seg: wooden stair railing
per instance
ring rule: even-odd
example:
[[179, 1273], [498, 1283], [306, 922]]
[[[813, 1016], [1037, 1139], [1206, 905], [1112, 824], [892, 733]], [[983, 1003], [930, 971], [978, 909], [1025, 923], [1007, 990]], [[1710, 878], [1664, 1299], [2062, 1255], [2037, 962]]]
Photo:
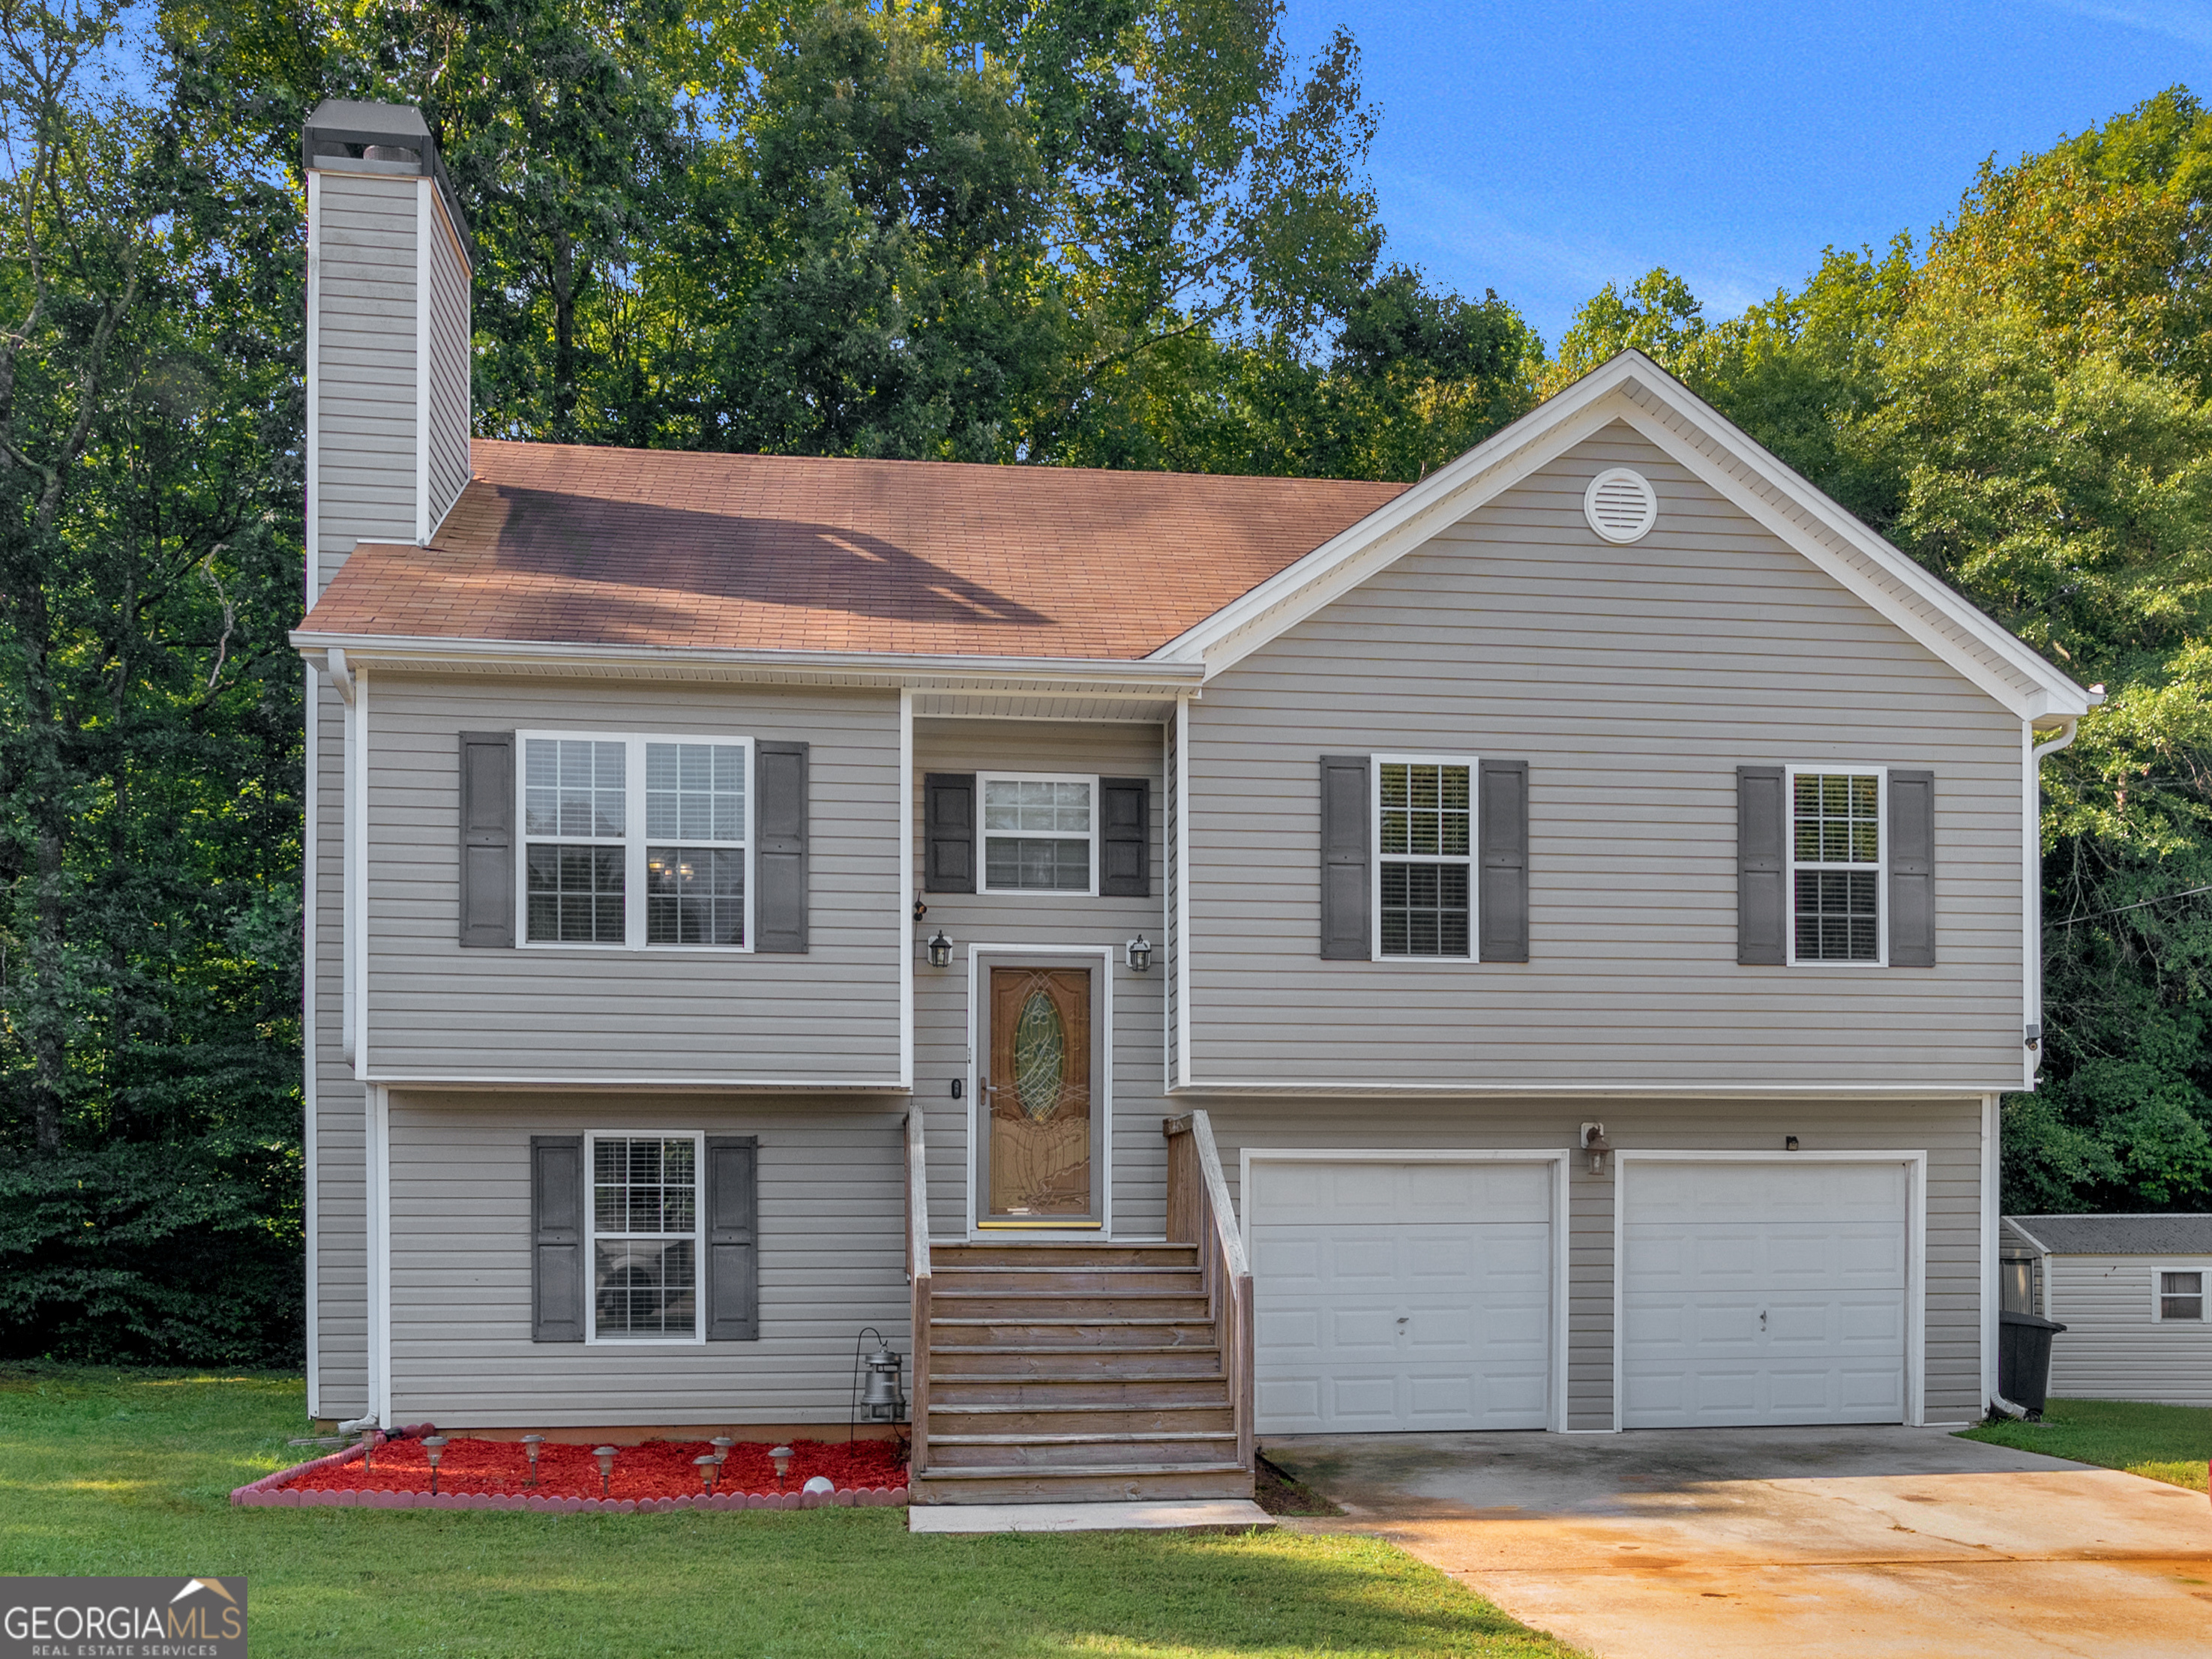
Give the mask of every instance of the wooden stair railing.
[[918, 1109], [908, 1111], [905, 1124], [905, 1177], [906, 1261], [911, 1296], [911, 1382], [909, 1392], [909, 1476], [921, 1474], [927, 1468], [927, 1416], [931, 1359], [932, 1273], [928, 1222], [928, 1195], [922, 1113]]
[[1253, 1288], [1251, 1274], [1206, 1112], [1198, 1109], [1163, 1121], [1163, 1131], [1168, 1141], [1167, 1237], [1170, 1243], [1196, 1244], [1227, 1382], [1239, 1463], [1249, 1471], [1255, 1468]]

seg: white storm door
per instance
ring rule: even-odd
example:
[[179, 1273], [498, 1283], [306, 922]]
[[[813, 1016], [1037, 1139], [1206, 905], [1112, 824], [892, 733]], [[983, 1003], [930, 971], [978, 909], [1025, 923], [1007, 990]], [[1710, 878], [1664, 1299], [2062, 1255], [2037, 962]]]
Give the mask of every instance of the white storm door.
[[1909, 1175], [1903, 1163], [1623, 1161], [1621, 1426], [1627, 1428], [1892, 1423], [1905, 1421]]
[[1256, 1425], [1263, 1432], [1545, 1428], [1547, 1425], [1552, 1340], [1553, 1164], [1540, 1161], [1416, 1162], [1274, 1160], [1255, 1156], [1245, 1192], [1250, 1229], [1255, 1313]]

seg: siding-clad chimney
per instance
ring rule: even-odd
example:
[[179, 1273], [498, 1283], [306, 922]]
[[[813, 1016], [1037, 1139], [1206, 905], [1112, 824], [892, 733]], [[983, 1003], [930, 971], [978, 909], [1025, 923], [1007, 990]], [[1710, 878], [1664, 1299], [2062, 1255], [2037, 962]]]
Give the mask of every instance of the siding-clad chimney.
[[315, 109], [302, 135], [308, 211], [307, 389], [308, 601], [312, 605], [359, 541], [423, 544], [434, 534], [470, 477], [471, 394], [470, 277], [475, 253], [465, 217], [420, 112], [413, 106], [330, 100]]

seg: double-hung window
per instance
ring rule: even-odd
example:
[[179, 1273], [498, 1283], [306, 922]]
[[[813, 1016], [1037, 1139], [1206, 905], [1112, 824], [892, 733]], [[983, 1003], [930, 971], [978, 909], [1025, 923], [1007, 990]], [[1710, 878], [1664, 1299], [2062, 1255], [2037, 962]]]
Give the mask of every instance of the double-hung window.
[[1097, 782], [1096, 777], [981, 775], [976, 781], [981, 794], [982, 890], [988, 892], [1044, 892], [1088, 895], [1097, 892]]
[[700, 1340], [699, 1135], [595, 1133], [589, 1136], [592, 1297], [587, 1340]]
[[2204, 1319], [2204, 1274], [2202, 1270], [2159, 1271], [2156, 1316], [2159, 1322], [2202, 1322]]
[[1886, 854], [1883, 829], [1884, 779], [1883, 771], [1790, 768], [1790, 836], [1791, 962], [1797, 963], [1857, 963], [1879, 966], [1885, 961], [1885, 933], [1881, 903]]
[[748, 738], [698, 739], [525, 732], [519, 736], [525, 849], [519, 870], [525, 944], [750, 949], [751, 744]]
[[1372, 795], [1375, 804], [1376, 890], [1374, 953], [1379, 957], [1469, 958], [1474, 938], [1473, 830], [1473, 758], [1376, 757]]

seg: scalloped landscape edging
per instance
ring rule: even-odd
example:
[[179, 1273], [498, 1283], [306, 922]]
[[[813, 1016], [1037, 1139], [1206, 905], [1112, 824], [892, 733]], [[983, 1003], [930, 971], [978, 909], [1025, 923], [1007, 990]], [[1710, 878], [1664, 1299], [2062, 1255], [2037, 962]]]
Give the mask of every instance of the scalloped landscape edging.
[[350, 1462], [361, 1456], [362, 1449], [357, 1445], [270, 1474], [231, 1492], [234, 1506], [297, 1508], [334, 1507], [390, 1510], [417, 1509], [615, 1514], [671, 1512], [679, 1510], [796, 1510], [830, 1507], [899, 1507], [908, 1502], [908, 1487], [843, 1488], [830, 1492], [788, 1492], [778, 1494], [697, 1493], [658, 1498], [618, 1500], [505, 1494], [301, 1489], [293, 1483], [319, 1469]]

